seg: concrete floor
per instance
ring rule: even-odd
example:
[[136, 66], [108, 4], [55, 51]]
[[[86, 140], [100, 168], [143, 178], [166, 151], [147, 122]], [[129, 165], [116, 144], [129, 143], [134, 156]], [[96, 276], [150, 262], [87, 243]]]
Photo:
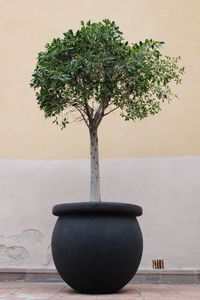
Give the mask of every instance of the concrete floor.
[[0, 300], [12, 300], [16, 299], [27, 300], [57, 300], [64, 299], [68, 300], [72, 299], [76, 300], [80, 299], [85, 300], [94, 299], [105, 300], [103, 299], [113, 300], [163, 300], [200, 300], [200, 285], [152, 285], [146, 284], [128, 285], [120, 292], [115, 294], [109, 295], [80, 295], [75, 292], [70, 288], [63, 283], [0, 283]]

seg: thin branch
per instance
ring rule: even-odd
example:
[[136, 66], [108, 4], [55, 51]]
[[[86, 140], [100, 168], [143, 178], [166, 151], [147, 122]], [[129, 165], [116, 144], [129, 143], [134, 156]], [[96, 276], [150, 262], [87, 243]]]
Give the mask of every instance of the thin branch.
[[[93, 112], [92, 108], [88, 105], [87, 100], [85, 98], [85, 92], [84, 88], [83, 83], [79, 82], [81, 81], [76, 80], [77, 84], [77, 86], [78, 84], [83, 94], [84, 98], [84, 104], [85, 102], [84, 107], [85, 107], [87, 116], [88, 116], [89, 121], [90, 125], [92, 121], [92, 116]], [[91, 112], [92, 110], [92, 114]]]
[[85, 116], [84, 115], [84, 114], [80, 108], [76, 107], [77, 111], [78, 110], [86, 124], [89, 129], [89, 124]]
[[120, 107], [117, 107], [113, 108], [113, 109], [106, 113], [105, 112], [103, 116], [105, 116], [111, 113], [119, 108]]
[[92, 122], [92, 115], [90, 111], [91, 107], [88, 105], [87, 100], [84, 100], [85, 106], [84, 104], [86, 111], [89, 121], [90, 125]]
[[80, 115], [80, 117], [78, 117], [71, 121], [68, 121], [68, 125], [69, 124], [75, 123], [83, 121], [83, 119]]

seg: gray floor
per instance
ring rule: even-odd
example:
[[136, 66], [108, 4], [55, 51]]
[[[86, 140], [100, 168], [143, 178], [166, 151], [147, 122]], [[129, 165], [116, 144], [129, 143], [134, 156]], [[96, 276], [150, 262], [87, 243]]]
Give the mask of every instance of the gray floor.
[[16, 299], [27, 300], [48, 300], [52, 299], [56, 300], [65, 299], [75, 299], [73, 300], [84, 299], [86, 300], [91, 299], [98, 299], [102, 300], [106, 299], [123, 300], [190, 300], [200, 300], [200, 285], [167, 285], [159, 284], [161, 285], [136, 284], [132, 284], [128, 285], [122, 290], [118, 293], [110, 295], [80, 295], [75, 292], [64, 283], [20, 283], [10, 282], [8, 283], [0, 283], [0, 300], [12, 300]]

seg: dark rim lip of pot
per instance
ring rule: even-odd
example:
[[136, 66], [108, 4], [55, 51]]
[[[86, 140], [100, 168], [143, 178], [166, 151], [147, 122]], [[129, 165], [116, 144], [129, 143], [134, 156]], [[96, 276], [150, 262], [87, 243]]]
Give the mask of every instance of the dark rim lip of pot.
[[77, 202], [75, 203], [68, 203], [58, 204], [54, 206], [52, 210], [52, 214], [56, 216], [64, 216], [74, 214], [101, 214], [126, 215], [130, 216], [135, 217], [141, 216], [143, 212], [141, 207], [137, 205], [125, 203], [111, 202]]

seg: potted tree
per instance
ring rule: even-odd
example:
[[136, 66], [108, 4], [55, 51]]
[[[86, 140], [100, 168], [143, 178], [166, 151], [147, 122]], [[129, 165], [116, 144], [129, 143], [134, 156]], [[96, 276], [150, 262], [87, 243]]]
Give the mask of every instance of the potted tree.
[[184, 69], [177, 66], [181, 57], [175, 58], [161, 55], [160, 48], [164, 43], [150, 39], [129, 45], [123, 38], [118, 26], [113, 22], [106, 19], [101, 22], [95, 23], [81, 21], [81, 28], [74, 33], [72, 30], [67, 31], [62, 38], [56, 38], [50, 43], [46, 45], [46, 51], [38, 53], [38, 61], [30, 84], [36, 91], [36, 96], [40, 109], [44, 111], [46, 118], [53, 117], [53, 121], [63, 129], [70, 122], [71, 118], [83, 120], [89, 129], [90, 143], [91, 173], [91, 183], [90, 202], [59, 204], [53, 207], [53, 214], [59, 217], [55, 226], [52, 238], [52, 254], [57, 269], [63, 279], [73, 288], [79, 292], [86, 293], [109, 293], [117, 291], [127, 284], [135, 274], [141, 260], [143, 245], [142, 234], [136, 217], [142, 215], [142, 207], [125, 203], [101, 202], [100, 189], [99, 156], [97, 130], [103, 118], [117, 109], [121, 109], [121, 116], [127, 121], [141, 119], [159, 112], [161, 102], [169, 102], [174, 95], [169, 85], [172, 80], [177, 84], [181, 83], [181, 79]]

